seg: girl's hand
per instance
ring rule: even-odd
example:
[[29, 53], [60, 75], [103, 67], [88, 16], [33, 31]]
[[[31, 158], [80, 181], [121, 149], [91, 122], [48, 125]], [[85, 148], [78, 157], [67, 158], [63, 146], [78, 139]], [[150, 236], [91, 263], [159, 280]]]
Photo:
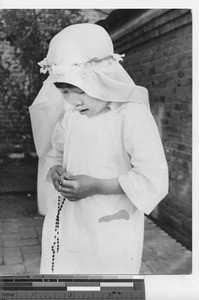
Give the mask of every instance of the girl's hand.
[[62, 166], [57, 165], [53, 166], [50, 170], [50, 174], [52, 181], [52, 182], [54, 186], [57, 191], [60, 191], [60, 181], [63, 177], [64, 175], [65, 177], [65, 170]]
[[101, 194], [105, 195], [112, 194], [124, 194], [124, 192], [121, 187], [118, 181], [118, 178], [106, 179], [100, 179], [85, 175], [82, 175], [74, 176], [63, 174], [60, 182], [61, 186], [61, 190], [60, 193], [70, 201], [74, 201], [97, 194]]
[[91, 177], [86, 175], [80, 175], [76, 176], [71, 176], [67, 178], [64, 176], [62, 176], [61, 185], [61, 189], [60, 193], [70, 201], [76, 201], [83, 198], [94, 195], [96, 192], [96, 178]]

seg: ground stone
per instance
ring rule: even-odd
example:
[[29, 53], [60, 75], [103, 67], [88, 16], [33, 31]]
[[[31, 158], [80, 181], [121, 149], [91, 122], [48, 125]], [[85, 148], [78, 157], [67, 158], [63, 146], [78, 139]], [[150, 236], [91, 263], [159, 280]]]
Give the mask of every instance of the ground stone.
[[40, 261], [40, 255], [37, 254], [39, 253], [28, 253], [24, 254], [24, 256], [25, 262], [24, 262], [27, 272], [30, 273], [38, 274], [39, 273]]
[[27, 253], [40, 253], [41, 251], [41, 246], [39, 245], [36, 245], [32, 246], [27, 246], [21, 247], [21, 250], [23, 255]]
[[30, 227], [26, 228], [21, 228], [20, 233], [21, 238], [24, 239], [36, 238], [37, 236], [37, 234], [34, 228], [33, 227]]
[[4, 233], [7, 234], [13, 233], [17, 233], [19, 232], [19, 228], [20, 226], [19, 221], [15, 221], [17, 222], [10, 222], [12, 223], [8, 222], [4, 222]]
[[21, 252], [19, 248], [7, 248], [5, 252], [4, 250], [4, 261], [6, 265], [10, 265], [18, 263], [22, 263], [23, 262]]
[[24, 239], [26, 240], [16, 241], [5, 241], [4, 243], [4, 247], [18, 247], [27, 246], [34, 245], [38, 245], [38, 239]]
[[6, 274], [4, 275], [22, 274], [25, 273], [25, 269], [24, 265], [20, 264], [14, 264], [10, 265], [6, 265], [0, 266], [0, 274], [2, 275]]

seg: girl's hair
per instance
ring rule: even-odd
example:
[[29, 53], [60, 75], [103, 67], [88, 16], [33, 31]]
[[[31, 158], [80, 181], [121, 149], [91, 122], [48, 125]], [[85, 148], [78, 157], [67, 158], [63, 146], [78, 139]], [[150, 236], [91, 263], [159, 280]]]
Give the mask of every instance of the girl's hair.
[[62, 89], [67, 88], [72, 88], [77, 87], [73, 85], [68, 83], [62, 82], [55, 82], [54, 85], [58, 88]]

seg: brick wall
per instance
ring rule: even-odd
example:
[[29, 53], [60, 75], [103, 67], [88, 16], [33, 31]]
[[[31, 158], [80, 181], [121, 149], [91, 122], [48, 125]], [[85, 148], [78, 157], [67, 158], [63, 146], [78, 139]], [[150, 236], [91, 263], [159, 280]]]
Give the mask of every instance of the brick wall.
[[192, 168], [191, 165], [191, 142], [192, 134], [191, 130], [192, 122], [192, 68], [192, 20], [191, 11], [187, 9], [165, 10], [152, 10], [144, 11], [142, 16], [134, 17], [126, 23], [124, 18], [123, 27], [118, 28], [113, 26], [109, 28], [111, 34], [114, 41], [115, 49], [115, 53], [125, 53], [126, 55], [124, 66], [128, 72], [132, 77], [136, 84], [146, 86], [149, 91], [151, 109], [159, 128], [169, 166], [170, 178], [170, 188], [168, 196], [161, 202], [151, 215], [152, 218], [159, 221], [160, 225], [166, 230], [175, 238], [189, 248], [191, 248], [192, 210], [191, 179]]

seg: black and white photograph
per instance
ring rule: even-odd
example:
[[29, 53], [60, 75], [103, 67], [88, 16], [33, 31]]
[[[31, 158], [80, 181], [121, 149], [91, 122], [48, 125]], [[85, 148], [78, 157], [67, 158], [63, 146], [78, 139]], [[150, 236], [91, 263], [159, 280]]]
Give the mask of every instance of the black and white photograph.
[[192, 87], [193, 40], [192, 31], [193, 16], [191, 8], [172, 8], [12, 8], [0, 9], [0, 50], [1, 54], [0, 71], [0, 270], [0, 276], [15, 275], [105, 274], [164, 275], [191, 275], [193, 271], [192, 246], [192, 224], [193, 203], [192, 194], [192, 127], [193, 92]]

